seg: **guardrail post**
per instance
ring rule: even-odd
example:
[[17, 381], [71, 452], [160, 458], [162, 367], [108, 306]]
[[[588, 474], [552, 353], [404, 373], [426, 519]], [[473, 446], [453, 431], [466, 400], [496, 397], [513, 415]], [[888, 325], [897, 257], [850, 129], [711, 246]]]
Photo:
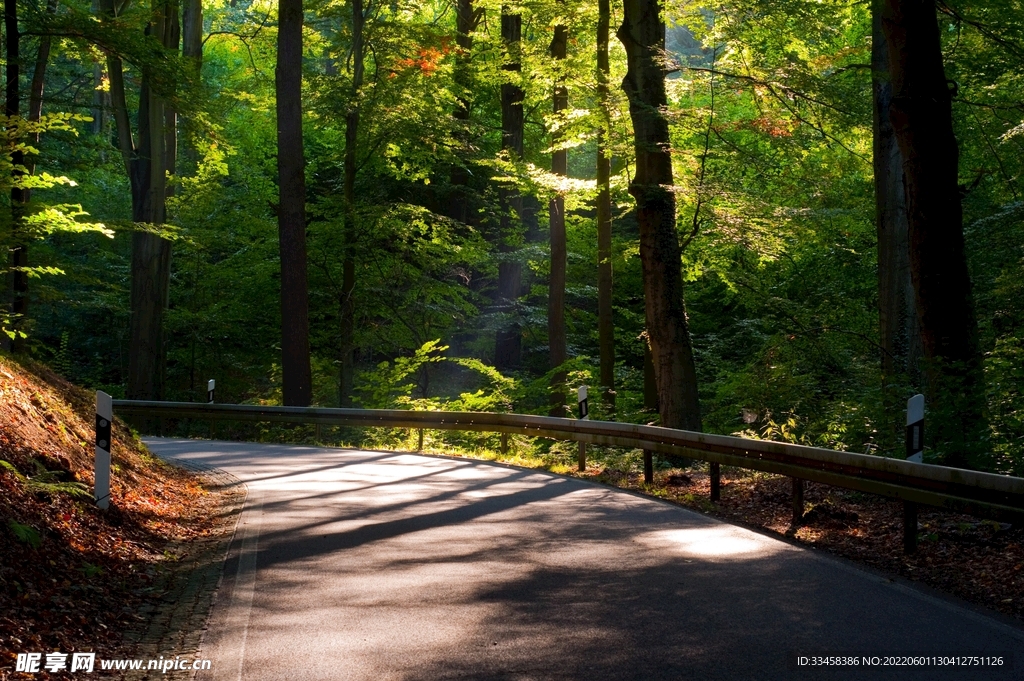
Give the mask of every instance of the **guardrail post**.
[[421, 427], [418, 431], [418, 439], [417, 452], [422, 452], [424, 443], [424, 431]]
[[500, 438], [500, 451], [502, 456], [507, 455], [508, 451], [508, 433], [501, 433]]
[[720, 463], [710, 463], [710, 500], [717, 503], [720, 499]]
[[578, 443], [578, 472], [585, 472], [586, 468], [586, 443], [582, 441]]
[[792, 507], [793, 515], [792, 520], [794, 524], [798, 524], [802, 521], [804, 512], [804, 482], [802, 479], [792, 478]]
[[643, 453], [644, 477], [644, 482], [647, 484], [653, 484], [653, 450], [644, 450]]
[[904, 517], [903, 522], [903, 543], [904, 553], [909, 555], [915, 553], [917, 549], [918, 529], [918, 506], [915, 502], [904, 501], [903, 504]]

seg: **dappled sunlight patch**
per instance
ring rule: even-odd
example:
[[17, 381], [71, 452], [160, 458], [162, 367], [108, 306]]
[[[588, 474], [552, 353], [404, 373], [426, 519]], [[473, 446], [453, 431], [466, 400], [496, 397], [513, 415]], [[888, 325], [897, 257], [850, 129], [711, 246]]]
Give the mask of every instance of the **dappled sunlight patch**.
[[668, 530], [661, 530], [644, 534], [637, 539], [653, 549], [670, 549], [689, 556], [712, 559], [738, 559], [745, 560], [767, 558], [782, 552], [788, 547], [782, 543], [740, 528], [716, 525]]

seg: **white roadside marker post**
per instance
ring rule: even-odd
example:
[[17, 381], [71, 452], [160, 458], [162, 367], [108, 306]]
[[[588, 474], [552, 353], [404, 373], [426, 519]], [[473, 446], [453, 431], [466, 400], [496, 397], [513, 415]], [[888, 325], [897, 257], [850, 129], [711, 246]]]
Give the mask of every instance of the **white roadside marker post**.
[[[924, 397], [921, 393], [910, 398], [907, 403], [906, 434], [906, 460], [923, 464]], [[918, 507], [916, 503], [904, 500], [904, 534], [903, 541], [905, 554], [911, 554], [916, 552], [917, 546], [918, 522]]]
[[[215, 401], [215, 379], [209, 379], [207, 385], [207, 392], [208, 404], [213, 404]], [[214, 420], [211, 419], [209, 423], [210, 435], [211, 440], [216, 438], [216, 429]]]
[[[588, 397], [588, 388], [585, 384], [578, 388], [578, 411], [580, 420], [589, 420]], [[578, 452], [578, 471], [583, 473], [586, 469], [586, 443], [580, 440]]]
[[921, 393], [909, 398], [907, 405], [906, 432], [906, 460], [923, 463], [923, 437], [924, 415], [924, 397]]
[[94, 497], [98, 508], [105, 510], [109, 508], [110, 492], [111, 435], [112, 427], [112, 399], [110, 395], [101, 391], [96, 392], [96, 426], [94, 476]]

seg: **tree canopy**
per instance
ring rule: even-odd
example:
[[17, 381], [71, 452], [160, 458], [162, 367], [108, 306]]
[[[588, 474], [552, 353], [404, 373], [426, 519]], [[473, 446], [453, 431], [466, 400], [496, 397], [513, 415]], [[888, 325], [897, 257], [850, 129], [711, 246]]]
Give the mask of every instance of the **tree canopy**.
[[[962, 413], [967, 446], [950, 429], [930, 428], [926, 460], [1024, 474], [1024, 205], [1018, 195], [1024, 145], [1024, 9], [1017, 0], [852, 3], [836, 0], [587, 1], [399, 0], [290, 0], [283, 5], [262, 0], [8, 2], [5, 47], [7, 93], [0, 227], [9, 281], [1, 321], [13, 348], [62, 367], [69, 377], [113, 394], [199, 401], [214, 376], [220, 401], [491, 409], [568, 415], [575, 385], [592, 385], [592, 417], [746, 434], [890, 456], [903, 456], [902, 404], [923, 390], [937, 426]], [[921, 58], [929, 61], [949, 99], [947, 113], [926, 112], [949, 127], [944, 190], [913, 173], [918, 145], [938, 142], [900, 116], [911, 101], [899, 78]], [[956, 364], [929, 324], [956, 296], [933, 285], [926, 243], [941, 251], [962, 233], [964, 315], [977, 325], [962, 383], [950, 383]], [[896, 346], [881, 324], [897, 284], [917, 303], [902, 332], [924, 339], [921, 357]], [[879, 174], [879, 97], [890, 83], [892, 99], [897, 171]], [[898, 209], [909, 239], [883, 240], [876, 198], [887, 187], [910, 202]], [[924, 216], [940, 199], [963, 212], [940, 233]], [[295, 355], [308, 346], [308, 385], [289, 389]]]

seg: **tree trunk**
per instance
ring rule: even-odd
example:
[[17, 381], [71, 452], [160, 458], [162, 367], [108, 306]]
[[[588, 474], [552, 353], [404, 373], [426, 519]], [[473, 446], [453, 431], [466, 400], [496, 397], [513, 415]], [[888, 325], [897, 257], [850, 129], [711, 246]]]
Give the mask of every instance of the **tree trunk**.
[[[28, 267], [28, 237], [24, 232], [22, 220], [27, 199], [25, 188], [13, 187], [10, 192], [12, 241], [10, 247], [9, 263], [11, 267], [10, 287], [11, 312], [14, 317], [12, 328], [17, 334], [11, 343], [11, 350], [17, 353], [26, 352], [26, 342], [22, 335], [26, 328], [28, 305], [28, 274], [22, 268]], [[6, 91], [5, 112], [8, 117], [20, 116], [20, 38], [16, 0], [4, 0], [6, 51]], [[13, 151], [11, 161], [15, 167], [23, 165], [25, 160], [22, 151]], [[17, 181], [23, 172], [14, 169], [12, 179]]]
[[892, 85], [889, 76], [888, 51], [881, 28], [881, 0], [874, 0], [872, 34], [873, 110], [873, 156], [877, 238], [879, 316], [883, 396], [883, 406], [887, 419], [882, 436], [883, 448], [893, 450], [902, 447], [904, 424], [903, 403], [907, 396], [904, 387], [907, 382], [916, 389], [921, 383], [920, 365], [921, 343], [910, 270], [909, 237], [903, 176], [903, 162], [890, 119]]
[[201, 68], [203, 57], [203, 9], [201, 0], [185, 0], [182, 12], [182, 56], [193, 61], [193, 68], [197, 70]]
[[610, 190], [610, 160], [606, 146], [610, 125], [608, 105], [610, 64], [609, 56], [610, 0], [598, 0], [597, 49], [597, 92], [602, 121], [597, 137], [597, 155], [596, 168], [598, 196], [596, 209], [598, 249], [598, 324], [601, 396], [606, 406], [614, 412], [615, 403], [615, 345], [613, 311], [612, 228]]
[[[519, 241], [524, 210], [523, 197], [515, 190], [501, 188], [499, 192], [501, 203], [499, 249], [505, 256], [499, 261], [498, 298], [498, 310], [508, 315], [509, 319], [500, 323], [496, 338], [495, 367], [501, 370], [519, 367], [521, 363], [521, 349], [522, 343], [520, 323], [516, 320], [516, 304], [521, 291], [522, 271], [521, 264], [512, 253]], [[513, 81], [501, 85], [502, 147], [514, 160], [522, 159], [524, 147], [524, 131], [523, 92], [518, 83], [518, 75], [521, 69], [519, 58], [521, 34], [521, 14], [511, 14], [508, 6], [502, 5], [501, 32], [507, 60], [502, 69], [509, 72]]]
[[[195, 86], [201, 85], [201, 74], [203, 58], [203, 15], [202, 0], [184, 0], [182, 12], [182, 54], [191, 66], [191, 75]], [[189, 167], [195, 167], [199, 161], [199, 153], [189, 138], [184, 145], [184, 153], [186, 161]]]
[[[28, 121], [37, 122], [41, 119], [41, 114], [46, 75], [48, 67], [52, 41], [51, 36], [45, 35], [40, 37], [39, 45], [29, 92], [29, 110]], [[46, 10], [49, 15], [57, 14], [57, 0], [48, 0]], [[34, 173], [35, 160], [33, 157], [26, 167], [30, 175]], [[34, 133], [33, 138], [34, 146], [38, 147], [40, 133]], [[30, 197], [30, 191], [26, 190], [26, 203]]]
[[[476, 29], [477, 17], [474, 12], [472, 0], [457, 0], [456, 9], [456, 42], [457, 48], [453, 78], [456, 91], [457, 101], [453, 116], [455, 120], [454, 138], [462, 155], [468, 156], [472, 145], [468, 124], [470, 117], [472, 81], [470, 70], [472, 43], [471, 33]], [[473, 208], [470, 204], [470, 193], [468, 188], [470, 173], [465, 165], [456, 162], [451, 169], [450, 178], [452, 188], [449, 198], [449, 217], [467, 224], [475, 222]]]
[[663, 60], [665, 31], [656, 0], [625, 0], [624, 21], [617, 35], [626, 49], [628, 70], [622, 85], [628, 97], [635, 138], [636, 172], [629, 190], [636, 201], [645, 296], [646, 320], [659, 397], [661, 426], [697, 431], [701, 428], [695, 368], [685, 310], [681, 272], [681, 251], [675, 224], [675, 203], [668, 123], [662, 112], [667, 103]]
[[880, 0], [874, 0], [872, 60], [874, 119], [874, 177], [878, 247], [878, 279], [883, 375], [889, 378], [904, 374], [915, 384], [919, 382], [920, 336], [917, 323], [910, 269], [909, 231], [903, 177], [903, 162], [890, 119], [892, 85], [889, 76], [888, 50], [881, 29]]
[[941, 461], [952, 466], [988, 467], [991, 463], [987, 448], [987, 427], [984, 411], [984, 382], [971, 284], [966, 263], [958, 172], [958, 148], [952, 125], [952, 99], [943, 68], [939, 30], [934, 3], [929, 0], [883, 0], [881, 22], [888, 49], [892, 89], [890, 118], [903, 160], [910, 247], [909, 261], [922, 342], [929, 409], [929, 436]]
[[[30, 87], [28, 121], [40, 121], [45, 80], [52, 40], [50, 36], [41, 36]], [[12, 271], [10, 284], [12, 301], [12, 313], [19, 315], [18, 321], [14, 326], [14, 330], [24, 330], [24, 321], [28, 306], [28, 278], [25, 272]], [[31, 200], [31, 189], [12, 189], [12, 230], [16, 237], [24, 208]], [[12, 72], [8, 69], [7, 114], [17, 115], [20, 106], [18, 87], [10, 88], [18, 83], [17, 75], [11, 80]], [[13, 267], [28, 267], [28, 249], [26, 241], [16, 242], [11, 250], [10, 262]], [[17, 18], [15, 5], [12, 22], [6, 26], [8, 36], [14, 35], [15, 41], [8, 40], [8, 49], [19, 53], [20, 40], [17, 35]], [[3, 348], [23, 353], [25, 349], [24, 339], [17, 336], [12, 340], [3, 335]], [[35, 157], [25, 158], [17, 152], [12, 159], [16, 164], [19, 157], [24, 164], [28, 175], [34, 174]], [[57, 0], [47, 0], [47, 14], [56, 14]], [[18, 71], [18, 62], [8, 54], [8, 64]], [[40, 136], [38, 132], [31, 137], [34, 146], [38, 147]]]
[[[551, 369], [559, 366], [567, 360], [565, 318], [566, 254], [566, 233], [563, 195], [558, 193], [549, 201], [550, 267], [548, 314], [549, 357]], [[550, 412], [551, 416], [564, 416], [566, 372], [558, 372], [551, 378]], [[556, 25], [550, 50], [552, 58], [556, 60], [556, 70], [566, 56], [568, 31], [565, 25]], [[553, 111], [556, 115], [568, 107], [568, 95], [562, 76], [557, 75], [552, 99]], [[552, 154], [551, 170], [554, 175], [565, 176], [567, 172], [567, 150], [557, 148]], [[555, 132], [552, 141], [553, 145], [557, 145], [561, 135]]]
[[363, 33], [365, 18], [362, 0], [352, 0], [353, 25], [352, 60], [352, 97], [346, 117], [346, 142], [344, 162], [345, 236], [341, 309], [341, 331], [340, 402], [343, 407], [350, 407], [354, 373], [354, 302], [355, 270], [354, 255], [357, 243], [355, 200], [355, 182], [357, 171], [356, 158], [360, 112], [359, 92], [364, 81], [364, 38]]
[[309, 339], [306, 241], [304, 157], [302, 131], [302, 36], [303, 14], [302, 0], [279, 0], [278, 56], [275, 74], [277, 99], [279, 203], [278, 219], [281, 268], [282, 350], [283, 401], [286, 406], [309, 406], [312, 396]]
[[[176, 175], [177, 171], [177, 113], [172, 109], [170, 101], [164, 101], [163, 133], [164, 137], [163, 173], [164, 177]], [[165, 10], [164, 31], [162, 38], [163, 45], [175, 53], [180, 50], [181, 26], [179, 19], [179, 8], [178, 0], [165, 0], [164, 5]], [[174, 196], [175, 189], [173, 184], [165, 184], [165, 197]]]
[[[118, 125], [118, 139], [128, 165], [132, 191], [133, 221], [159, 226], [166, 223], [167, 173], [174, 170], [175, 116], [165, 100], [154, 88], [152, 74], [143, 69], [138, 118], [138, 147], [133, 149], [124, 96], [123, 74], [119, 60], [110, 59], [111, 93]], [[171, 242], [155, 234], [135, 231], [132, 238], [131, 283], [131, 308], [129, 372], [126, 394], [131, 399], [158, 400], [164, 397], [165, 349], [163, 319], [169, 296]], [[152, 6], [152, 18], [146, 33], [157, 37], [165, 50], [177, 52], [179, 32], [176, 2], [155, 0]], [[113, 14], [112, 2], [107, 4], [109, 14]]]
[[[94, 136], [107, 133], [106, 118], [106, 109], [109, 105], [109, 94], [100, 89], [103, 84], [103, 68], [101, 62], [96, 62], [93, 68], [93, 105], [91, 111], [92, 118], [91, 131]], [[92, 0], [91, 8], [94, 14], [102, 17], [104, 8], [99, 0]], [[105, 153], [101, 150], [100, 155], [105, 161]]]

